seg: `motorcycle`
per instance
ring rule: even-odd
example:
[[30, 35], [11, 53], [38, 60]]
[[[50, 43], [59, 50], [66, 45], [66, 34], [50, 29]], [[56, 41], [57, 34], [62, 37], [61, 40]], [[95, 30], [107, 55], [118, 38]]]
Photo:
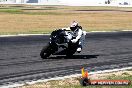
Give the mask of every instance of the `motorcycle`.
[[79, 41], [75, 42], [77, 43], [72, 43], [71, 40], [75, 38], [71, 33], [71, 32], [66, 30], [60, 29], [53, 31], [50, 36], [50, 40], [48, 44], [42, 48], [41, 52], [40, 53], [41, 58], [45, 59], [47, 58], [51, 55], [66, 55], [67, 57], [71, 57], [76, 51], [79, 44]]

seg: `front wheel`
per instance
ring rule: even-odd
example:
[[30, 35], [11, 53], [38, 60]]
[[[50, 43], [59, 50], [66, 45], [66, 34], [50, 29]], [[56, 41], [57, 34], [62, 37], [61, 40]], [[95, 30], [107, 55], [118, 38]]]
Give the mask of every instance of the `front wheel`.
[[48, 58], [52, 53], [51, 52], [51, 48], [49, 44], [47, 46], [43, 47], [40, 53], [41, 58], [44, 59]]

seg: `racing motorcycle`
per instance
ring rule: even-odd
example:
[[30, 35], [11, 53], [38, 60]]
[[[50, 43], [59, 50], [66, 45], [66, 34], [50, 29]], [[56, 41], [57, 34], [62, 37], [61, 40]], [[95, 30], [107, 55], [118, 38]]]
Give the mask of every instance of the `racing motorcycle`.
[[71, 40], [75, 38], [71, 33], [71, 32], [66, 30], [60, 29], [57, 30], [53, 31], [50, 36], [50, 40], [48, 44], [42, 48], [41, 52], [40, 53], [41, 58], [45, 59], [49, 57], [51, 55], [67, 55], [65, 56], [70, 57], [76, 52], [79, 42], [78, 40], [76, 43], [72, 43]]

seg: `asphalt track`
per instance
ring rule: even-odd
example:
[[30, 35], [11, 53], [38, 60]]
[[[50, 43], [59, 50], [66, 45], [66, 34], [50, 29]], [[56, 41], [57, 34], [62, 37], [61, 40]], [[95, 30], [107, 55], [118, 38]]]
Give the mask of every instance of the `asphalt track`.
[[81, 67], [85, 67], [88, 71], [92, 71], [105, 70], [117, 68], [128, 67], [132, 66], [132, 32], [111, 32], [107, 33], [88, 33], [86, 37], [85, 47], [83, 49], [82, 53], [78, 54], [76, 54], [71, 58], [67, 58], [64, 56], [52, 56], [48, 59], [46, 59], [42, 60], [39, 55], [40, 51], [46, 44], [49, 40], [49, 36], [43, 35], [32, 36], [14, 37], [0, 37], [0, 85], [4, 85], [16, 82], [21, 82], [33, 80], [44, 79], [55, 77], [68, 75], [77, 73], [81, 73], [80, 71]]

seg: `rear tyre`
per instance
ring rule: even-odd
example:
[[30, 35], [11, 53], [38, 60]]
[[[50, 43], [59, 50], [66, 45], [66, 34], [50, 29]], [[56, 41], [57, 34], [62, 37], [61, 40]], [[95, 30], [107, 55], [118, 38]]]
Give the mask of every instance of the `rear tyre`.
[[48, 58], [52, 53], [51, 52], [51, 48], [49, 44], [44, 47], [42, 49], [40, 53], [41, 58], [44, 59]]
[[73, 44], [72, 42], [69, 42], [67, 51], [66, 56], [68, 57], [72, 57], [74, 53], [75, 53], [77, 48], [77, 44]]
[[66, 57], [69, 58], [73, 56], [73, 54], [68, 54], [70, 53], [66, 54]]
[[68, 50], [67, 54], [66, 52], [66, 57], [72, 57], [73, 55], [76, 51], [70, 50]]

